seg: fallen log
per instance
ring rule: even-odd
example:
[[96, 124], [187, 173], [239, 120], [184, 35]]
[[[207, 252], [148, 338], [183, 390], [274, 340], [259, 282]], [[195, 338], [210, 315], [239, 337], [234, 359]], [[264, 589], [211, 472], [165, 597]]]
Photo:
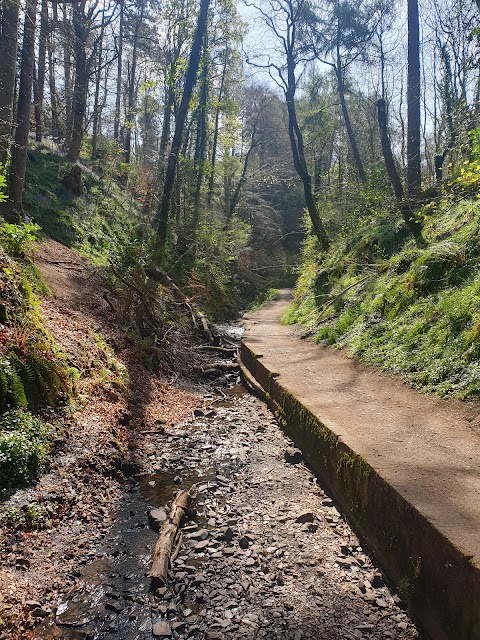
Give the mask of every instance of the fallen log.
[[189, 491], [180, 491], [174, 501], [168, 518], [160, 531], [159, 537], [154, 549], [151, 569], [150, 574], [152, 588], [155, 589], [166, 584], [171, 560], [175, 551], [178, 550], [181, 540], [180, 526], [182, 519], [190, 506], [196, 495], [196, 490], [193, 486]]

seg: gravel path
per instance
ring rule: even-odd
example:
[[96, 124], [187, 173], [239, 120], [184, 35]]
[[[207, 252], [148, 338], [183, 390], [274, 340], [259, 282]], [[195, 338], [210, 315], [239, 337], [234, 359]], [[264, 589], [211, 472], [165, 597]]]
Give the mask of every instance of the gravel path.
[[[153, 637], [239, 640], [259, 638], [290, 640], [412, 639], [420, 637], [397, 596], [384, 584], [384, 577], [302, 460], [301, 455], [285, 437], [265, 405], [236, 386], [225, 400], [208, 393], [192, 420], [151, 434], [145, 446], [143, 473], [131, 481], [129, 496], [102, 548], [81, 572], [76, 592], [57, 609], [56, 625], [50, 620], [37, 630], [36, 638], [149, 638]], [[195, 515], [183, 526], [184, 539], [168, 586], [149, 594], [148, 569], [156, 535], [149, 526], [162, 519], [162, 512], [178, 488], [189, 488], [194, 481], [199, 489]], [[85, 617], [85, 611], [94, 612], [94, 619]], [[148, 519], [147, 510], [155, 509]]]

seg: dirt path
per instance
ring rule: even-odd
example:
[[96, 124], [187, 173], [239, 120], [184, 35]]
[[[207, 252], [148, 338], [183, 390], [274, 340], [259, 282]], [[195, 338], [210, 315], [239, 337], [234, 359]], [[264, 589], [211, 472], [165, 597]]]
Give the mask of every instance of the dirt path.
[[[79, 383], [75, 409], [64, 416], [61, 433], [47, 471], [35, 486], [17, 492], [2, 505], [2, 513], [7, 515], [0, 528], [2, 563], [0, 570], [0, 637], [11, 639], [30, 638], [35, 625], [55, 611], [57, 602], [76, 585], [79, 565], [87, 563], [109, 531], [128, 485], [121, 469], [127, 459], [131, 465], [140, 464], [147, 431], [160, 428], [157, 421], [169, 425], [191, 414], [192, 408], [198, 404], [199, 392], [171, 384], [147, 371], [128, 342], [104, 296], [104, 290], [92, 267], [78, 253], [50, 240], [39, 247], [36, 264], [54, 294], [43, 299], [41, 309], [49, 329], [68, 356], [69, 363], [85, 374]], [[31, 532], [20, 525], [20, 520], [26, 512], [35, 514], [36, 521]], [[131, 381], [122, 389], [121, 372], [115, 370], [117, 365], [127, 370]], [[105, 345], [110, 345], [115, 351], [116, 364], [112, 366], [113, 354]]]

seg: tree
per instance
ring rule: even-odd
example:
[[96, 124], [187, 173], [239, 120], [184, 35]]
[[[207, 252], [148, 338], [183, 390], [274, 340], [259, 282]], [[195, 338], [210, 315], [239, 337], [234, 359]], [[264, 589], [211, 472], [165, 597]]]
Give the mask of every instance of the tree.
[[146, 0], [140, 0], [139, 12], [136, 15], [132, 46], [132, 56], [128, 71], [128, 84], [127, 109], [125, 127], [125, 142], [124, 146], [125, 162], [130, 163], [131, 151], [132, 132], [135, 124], [136, 110], [136, 83], [137, 79], [136, 75], [138, 55], [139, 41], [141, 28], [144, 20]]
[[322, 220], [320, 216], [313, 192], [312, 179], [307, 166], [302, 132], [298, 123], [295, 100], [297, 85], [296, 71], [298, 66], [306, 62], [305, 50], [298, 38], [299, 34], [306, 26], [306, 22], [311, 16], [307, 0], [271, 0], [266, 10], [260, 5], [253, 5], [257, 10], [268, 28], [276, 39], [281, 60], [277, 63], [269, 60], [265, 63], [250, 62], [256, 66], [266, 68], [272, 74], [279, 87], [283, 90], [288, 112], [288, 129], [294, 166], [297, 173], [302, 182], [306, 206], [308, 211], [313, 230], [323, 249], [328, 250], [330, 241]]
[[368, 1], [363, 0], [354, 4], [341, 0], [328, 0], [325, 12], [320, 17], [313, 15], [312, 22], [314, 46], [322, 62], [332, 67], [335, 74], [342, 115], [356, 168], [361, 182], [365, 183], [367, 178], [350, 117], [346, 96], [345, 76], [350, 66], [358, 60], [365, 60], [368, 47], [371, 43], [378, 23], [382, 15], [387, 10], [379, 4], [378, 0]]
[[172, 144], [167, 164], [162, 196], [160, 200], [156, 218], [157, 228], [155, 247], [155, 260], [159, 260], [162, 256], [166, 241], [168, 229], [168, 224], [172, 194], [175, 182], [175, 177], [182, 140], [188, 111], [188, 107], [196, 80], [202, 52], [202, 46], [207, 26], [207, 19], [210, 0], [201, 0], [199, 10], [196, 29], [190, 53], [187, 69], [185, 75], [184, 89], [178, 111]]
[[48, 9], [47, 0], [41, 0], [40, 23], [39, 37], [38, 58], [36, 72], [34, 75], [34, 94], [35, 116], [35, 127], [36, 141], [41, 143], [43, 132], [43, 112], [44, 90], [46, 70], [46, 63], [47, 41], [49, 25], [48, 22]]
[[[103, 36], [105, 28], [114, 18], [110, 4], [104, 4], [99, 8], [99, 0], [89, 3], [85, 0], [72, 0], [73, 7], [72, 11], [73, 47], [75, 62], [75, 76], [72, 105], [72, 126], [67, 155], [69, 160], [76, 162], [79, 156], [84, 133], [88, 94], [89, 81], [92, 70], [93, 63], [97, 54], [97, 47]], [[93, 30], [98, 30], [92, 42], [90, 42]], [[99, 25], [98, 16], [103, 16]]]
[[0, 163], [4, 167], [6, 162], [11, 141], [11, 135], [13, 128], [12, 118], [15, 87], [15, 79], [18, 37], [18, 23], [20, 0], [3, 0], [0, 27], [0, 49], [2, 53], [0, 63]]
[[35, 42], [36, 8], [36, 0], [28, 0], [25, 9], [24, 30], [18, 95], [17, 120], [10, 172], [9, 195], [9, 201], [5, 218], [9, 221], [15, 222], [20, 220], [23, 210], [22, 200], [25, 175], [32, 96], [33, 74]]
[[407, 95], [407, 192], [410, 199], [415, 200], [418, 196], [421, 189], [421, 141], [420, 68], [420, 52], [419, 19], [418, 0], [408, 0], [408, 72]]

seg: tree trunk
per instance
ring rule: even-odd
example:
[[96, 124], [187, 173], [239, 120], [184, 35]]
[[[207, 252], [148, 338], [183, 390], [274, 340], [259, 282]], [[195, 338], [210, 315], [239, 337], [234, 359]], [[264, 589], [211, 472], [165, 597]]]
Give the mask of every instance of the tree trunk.
[[227, 212], [227, 216], [225, 228], [229, 229], [236, 208], [240, 199], [241, 191], [247, 180], [247, 175], [250, 157], [255, 147], [256, 128], [255, 126], [252, 132], [250, 146], [245, 156], [242, 172], [240, 177], [233, 192]]
[[135, 88], [136, 72], [138, 53], [138, 43], [140, 30], [143, 20], [144, 14], [145, 2], [142, 1], [139, 12], [136, 17], [133, 45], [132, 60], [129, 77], [128, 95], [127, 112], [125, 126], [125, 144], [124, 148], [125, 162], [129, 164], [131, 156], [131, 149], [132, 133], [135, 122], [136, 112], [136, 93]]
[[366, 176], [354, 134], [345, 98], [345, 92], [342, 67], [339, 51], [337, 47], [337, 62], [335, 67], [335, 71], [337, 80], [337, 85], [341, 108], [350, 145], [356, 168], [361, 182], [364, 184], [366, 183]]
[[99, 125], [101, 113], [100, 100], [99, 102], [102, 69], [103, 49], [103, 44], [105, 25], [105, 11], [102, 12], [102, 16], [98, 46], [98, 65], [95, 80], [95, 85], [94, 104], [92, 128], [92, 137], [91, 160], [95, 161], [97, 157], [97, 149]]
[[418, 0], [408, 0], [408, 70], [407, 103], [407, 191], [410, 199], [415, 200], [418, 196], [421, 189], [421, 134], [420, 87], [419, 20]]
[[124, 21], [124, 4], [123, 0], [120, 0], [119, 4], [120, 6], [120, 14], [119, 31], [117, 53], [117, 71], [116, 94], [114, 118], [114, 141], [118, 144], [119, 140], [120, 120], [120, 111], [122, 87], [122, 76], [123, 54], [123, 43]]
[[326, 251], [330, 248], [330, 241], [319, 213], [313, 192], [311, 176], [309, 174], [305, 157], [303, 138], [301, 131], [298, 124], [294, 99], [296, 87], [295, 70], [295, 64], [291, 50], [287, 55], [288, 87], [285, 92], [288, 116], [288, 126], [290, 143], [293, 157], [294, 167], [302, 182], [304, 190], [304, 194], [306, 205], [312, 225], [313, 230], [323, 249]]
[[25, 11], [24, 31], [18, 96], [17, 117], [17, 126], [15, 132], [15, 141], [12, 154], [9, 191], [9, 201], [6, 216], [7, 221], [18, 222], [23, 214], [22, 198], [25, 176], [32, 97], [33, 71], [35, 44], [36, 0], [27, 0]]
[[18, 39], [18, 21], [20, 4], [20, 0], [3, 0], [2, 7], [2, 14], [0, 26], [0, 49], [1, 53], [0, 68], [0, 164], [5, 165], [10, 147], [13, 127], [12, 121], [13, 115], [13, 105], [15, 89], [15, 79]]
[[193, 89], [195, 84], [201, 56], [203, 38], [207, 28], [207, 18], [210, 0], [201, 0], [196, 29], [186, 73], [183, 93], [178, 112], [173, 140], [167, 164], [163, 193], [157, 214], [156, 254], [155, 259], [160, 258], [164, 248], [167, 236], [169, 215], [172, 193], [175, 181], [175, 175], [183, 133], [188, 112], [188, 108]]
[[378, 123], [380, 134], [381, 146], [385, 164], [386, 170], [393, 188], [396, 200], [400, 203], [404, 197], [404, 192], [401, 180], [394, 159], [392, 151], [390, 138], [388, 132], [385, 100], [383, 98], [378, 100], [377, 105], [377, 111]]
[[55, 141], [59, 140], [61, 135], [60, 130], [60, 117], [56, 84], [55, 67], [55, 60], [54, 55], [55, 45], [54, 32], [57, 26], [58, 19], [57, 4], [53, 2], [52, 7], [53, 12], [52, 19], [52, 24], [47, 37], [47, 47], [49, 74], [49, 83], [51, 110], [51, 133], [52, 137]]
[[89, 31], [84, 13], [86, 0], [73, 0], [73, 21], [74, 43], [75, 67], [75, 78], [72, 109], [73, 111], [72, 132], [67, 154], [68, 159], [75, 163], [78, 160], [83, 139], [84, 127], [88, 89], [88, 76], [86, 46]]
[[443, 177], [443, 165], [448, 152], [454, 148], [456, 135], [453, 119], [452, 73], [450, 57], [445, 45], [440, 44], [440, 52], [444, 68], [443, 89], [443, 99], [446, 119], [448, 138], [447, 143], [441, 154], [436, 155], [434, 159], [435, 174], [436, 180], [439, 184]]
[[318, 195], [321, 191], [322, 183], [322, 164], [321, 157], [317, 153], [314, 159], [314, 193]]
[[212, 147], [210, 165], [210, 175], [208, 188], [207, 203], [210, 207], [214, 191], [216, 155], [218, 142], [219, 126], [219, 121], [221, 109], [221, 103], [223, 96], [227, 67], [227, 47], [226, 49], [225, 60], [223, 68], [218, 97], [218, 104], [216, 109]]
[[194, 238], [200, 218], [201, 206], [201, 191], [203, 183], [207, 141], [207, 111], [208, 89], [208, 71], [207, 50], [208, 44], [207, 35], [205, 32], [203, 47], [203, 53], [201, 81], [197, 127], [197, 138], [194, 161], [196, 172], [196, 181], [194, 203], [194, 210], [192, 222], [192, 232]]
[[37, 70], [34, 82], [35, 126], [35, 136], [37, 142], [41, 142], [43, 134], [43, 110], [44, 92], [46, 65], [46, 53], [48, 29], [48, 9], [47, 0], [41, 0], [40, 24], [39, 41]]
[[166, 97], [164, 107], [164, 115], [162, 125], [162, 130], [159, 148], [159, 163], [158, 178], [159, 184], [163, 184], [165, 168], [165, 162], [169, 139], [170, 138], [171, 120], [175, 94], [173, 86], [174, 78], [174, 67], [172, 66], [170, 70], [170, 74], [168, 83], [168, 87], [166, 90]]
[[63, 28], [64, 32], [63, 36], [64, 40], [63, 49], [64, 77], [65, 111], [65, 148], [68, 149], [71, 140], [73, 119], [72, 88], [72, 71], [71, 50], [72, 36], [70, 23], [67, 10], [67, 4], [63, 3], [62, 7], [63, 13]]
[[392, 151], [390, 138], [388, 132], [385, 99], [380, 99], [377, 103], [377, 114], [380, 133], [382, 151], [388, 176], [393, 188], [400, 212], [408, 228], [413, 235], [418, 246], [424, 246], [425, 242], [422, 235], [422, 227], [418, 219], [413, 211], [410, 203], [404, 200], [404, 190], [401, 181], [394, 159]]

